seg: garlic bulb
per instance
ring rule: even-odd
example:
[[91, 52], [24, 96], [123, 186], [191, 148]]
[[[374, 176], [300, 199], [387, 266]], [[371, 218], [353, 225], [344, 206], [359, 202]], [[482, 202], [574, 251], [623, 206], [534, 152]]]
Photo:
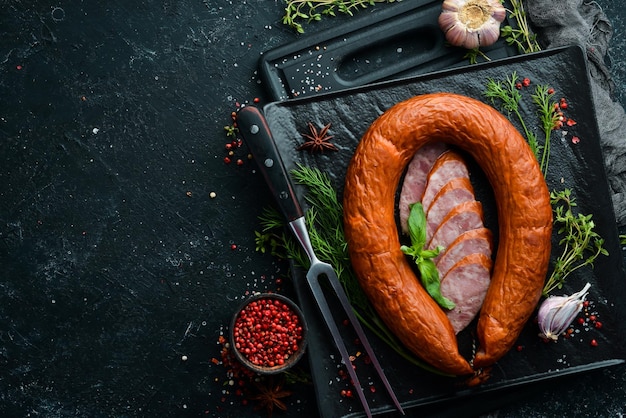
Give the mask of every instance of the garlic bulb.
[[445, 34], [446, 39], [450, 44], [468, 49], [474, 49], [483, 46], [488, 46], [493, 44], [498, 40], [500, 33], [500, 25], [504, 20], [506, 16], [506, 11], [502, 4], [499, 0], [444, 0], [442, 7], [442, 12], [438, 18], [439, 25]]
[[582, 290], [569, 296], [549, 296], [541, 305], [538, 312], [538, 323], [540, 330], [540, 337], [554, 341], [557, 341], [558, 337], [564, 332], [574, 320], [583, 307], [584, 300], [591, 285], [588, 282]]

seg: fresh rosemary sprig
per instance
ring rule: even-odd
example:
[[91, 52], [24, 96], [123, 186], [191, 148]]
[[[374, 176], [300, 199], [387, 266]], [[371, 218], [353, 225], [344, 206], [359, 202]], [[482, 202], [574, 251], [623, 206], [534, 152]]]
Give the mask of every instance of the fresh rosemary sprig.
[[514, 20], [516, 24], [516, 28], [514, 28], [510, 25], [503, 26], [501, 29], [501, 35], [505, 40], [507, 44], [516, 46], [519, 52], [523, 53], [537, 52], [542, 50], [537, 41], [537, 36], [531, 31], [524, 8], [522, 0], [511, 0], [511, 4], [514, 10], [510, 10], [509, 18]]
[[335, 16], [339, 13], [351, 16], [360, 9], [364, 9], [377, 3], [390, 3], [396, 0], [285, 0], [286, 2], [282, 23], [294, 29], [299, 33], [304, 33], [303, 23], [307, 23], [321, 20], [323, 16]]
[[591, 265], [599, 255], [608, 255], [608, 251], [603, 248], [604, 241], [594, 230], [595, 225], [592, 219], [592, 215], [574, 214], [572, 208], [577, 206], [569, 188], [559, 192], [552, 192], [550, 196], [555, 216], [554, 222], [559, 228], [557, 232], [562, 237], [559, 243], [563, 248], [563, 252], [556, 261], [553, 271], [543, 288], [543, 295], [548, 296], [551, 291], [562, 288], [566, 278], [573, 272], [587, 265]]
[[[370, 330], [406, 360], [424, 369], [439, 374], [443, 374], [410, 353], [387, 327], [369, 302], [352, 270], [343, 228], [343, 207], [328, 175], [315, 168], [299, 165], [291, 174], [296, 182], [307, 187], [306, 201], [310, 206], [305, 215], [305, 219], [312, 244], [319, 259], [332, 264], [346, 292], [357, 318]], [[285, 222], [274, 208], [266, 210], [261, 218], [263, 233], [256, 236], [257, 251], [273, 239], [280, 239], [282, 243], [274, 247], [284, 250], [281, 258], [290, 258], [299, 266], [305, 269], [309, 267], [309, 260], [304, 252], [291, 236], [276, 231], [284, 230]], [[261, 240], [258, 236], [265, 236]]]

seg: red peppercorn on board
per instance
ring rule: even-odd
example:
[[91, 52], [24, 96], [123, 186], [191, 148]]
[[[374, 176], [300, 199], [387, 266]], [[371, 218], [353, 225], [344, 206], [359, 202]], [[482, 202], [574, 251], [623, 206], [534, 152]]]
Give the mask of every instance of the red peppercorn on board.
[[[511, 397], [512, 389], [521, 385], [540, 384], [562, 377], [621, 363], [625, 359], [626, 311], [623, 305], [626, 295], [624, 266], [598, 136], [586, 66], [582, 49], [572, 46], [473, 66], [310, 97], [268, 104], [264, 110], [287, 169], [293, 169], [298, 164], [315, 167], [329, 174], [340, 196], [343, 190], [343, 179], [356, 145], [371, 123], [393, 105], [417, 95], [440, 92], [458, 93], [490, 103], [484, 94], [488, 78], [502, 80], [515, 73], [520, 84], [515, 86], [524, 98], [520, 110], [530, 128], [543, 138], [530, 96], [538, 84], [554, 89], [553, 99], [562, 104], [563, 122], [552, 134], [550, 163], [546, 182], [550, 190], [571, 189], [581, 212], [592, 215], [609, 255], [599, 257], [592, 268], [584, 268], [571, 275], [562, 290], [555, 290], [554, 295], [569, 294], [578, 290], [587, 282], [592, 284], [587, 303], [569, 335], [554, 343], [547, 343], [538, 337], [538, 327], [531, 317], [513, 347], [493, 368], [490, 378], [481, 385], [468, 389], [461, 380], [433, 373], [410, 363], [372, 335], [372, 343], [399, 399], [407, 410], [421, 414], [434, 411], [439, 403], [453, 401], [462, 408], [474, 402], [489, 403], [493, 393]], [[307, 318], [310, 336], [309, 357], [322, 416], [357, 416], [361, 411], [358, 401], [346, 395], [349, 385], [341, 375], [336, 354], [323, 326], [315, 321], [318, 315], [297, 268], [294, 278], [301, 306]], [[498, 221], [492, 191], [479, 166], [469, 159], [469, 168], [477, 199], [482, 202], [485, 214], [485, 225], [493, 231], [496, 252], [498, 240]], [[367, 394], [376, 411], [394, 410], [370, 366], [360, 355], [357, 343], [352, 345], [357, 369], [370, 389]], [[319, 127], [332, 124], [328, 132], [338, 151], [319, 153], [297, 151], [309, 122]], [[471, 326], [458, 334], [459, 348], [467, 358], [471, 358], [473, 347]], [[555, 228], [552, 243], [554, 260], [560, 248]], [[351, 342], [354, 338], [346, 327], [346, 339]]]

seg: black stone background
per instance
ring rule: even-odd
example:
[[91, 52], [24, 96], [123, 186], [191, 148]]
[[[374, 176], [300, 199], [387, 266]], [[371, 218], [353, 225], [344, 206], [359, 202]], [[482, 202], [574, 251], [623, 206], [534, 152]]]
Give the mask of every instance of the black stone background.
[[[211, 363], [211, 357], [220, 357], [218, 339], [242, 296], [254, 290], [277, 289], [276, 278], [288, 277], [287, 266], [255, 251], [254, 234], [261, 209], [272, 204], [262, 179], [247, 159], [242, 166], [224, 164], [226, 138], [223, 129], [236, 105], [265, 95], [256, 73], [259, 53], [298, 38], [280, 22], [284, 5], [280, 0], [170, 0], [138, 1], [4, 0], [0, 2], [0, 280], [0, 415], [9, 417], [190, 416], [261, 416], [258, 412], [223, 397], [225, 368]], [[560, 382], [490, 415], [497, 416], [614, 416], [626, 413], [626, 368], [619, 367]], [[615, 28], [609, 59], [622, 104], [626, 74], [625, 10], [617, 2], [600, 0]], [[289, 412], [278, 416], [316, 416], [312, 388], [304, 387], [288, 399]], [[307, 26], [307, 31], [321, 30], [346, 20], [344, 16]], [[383, 4], [362, 13], [375, 13]]]

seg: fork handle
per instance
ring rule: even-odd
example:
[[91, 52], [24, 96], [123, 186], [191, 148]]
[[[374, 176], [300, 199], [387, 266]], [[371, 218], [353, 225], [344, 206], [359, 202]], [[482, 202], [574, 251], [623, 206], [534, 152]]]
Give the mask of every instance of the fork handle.
[[236, 118], [238, 129], [254, 158], [282, 212], [289, 222], [290, 222], [304, 215], [287, 172], [265, 117], [257, 107], [249, 105], [238, 110]]

